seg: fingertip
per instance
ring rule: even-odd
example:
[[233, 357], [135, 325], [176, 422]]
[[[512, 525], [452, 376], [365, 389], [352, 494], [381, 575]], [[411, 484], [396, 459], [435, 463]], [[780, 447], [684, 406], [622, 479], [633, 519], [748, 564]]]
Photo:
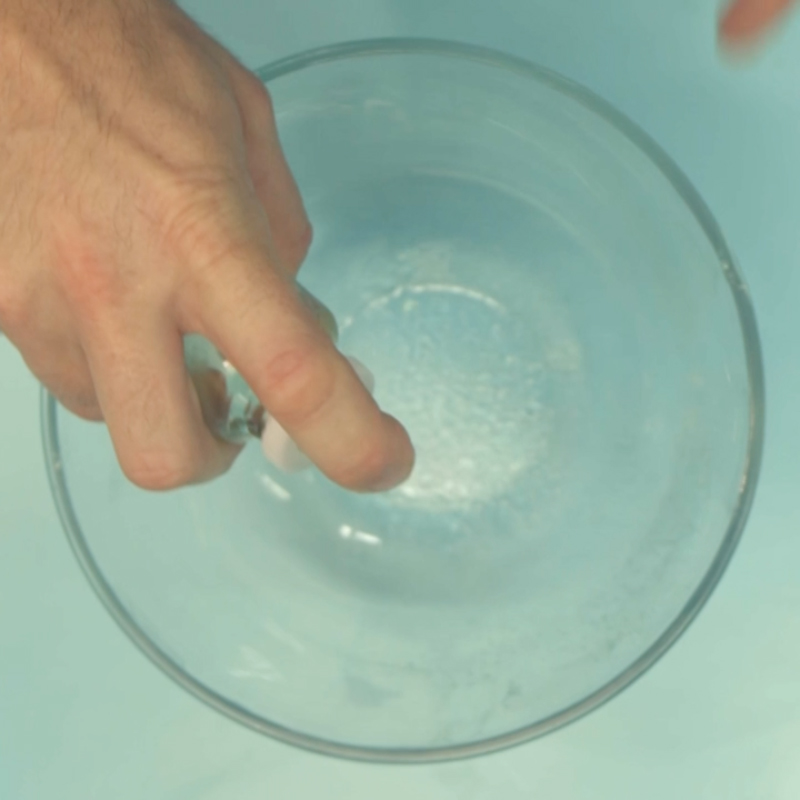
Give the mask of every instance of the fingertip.
[[721, 43], [735, 42], [742, 34], [741, 29], [741, 22], [740, 3], [735, 2], [729, 4], [724, 8], [719, 16], [717, 28], [718, 32], [718, 37]]
[[325, 459], [314, 459], [317, 466], [330, 480], [347, 490], [359, 493], [375, 493], [387, 491], [398, 486], [410, 475], [414, 461], [414, 452], [407, 433], [395, 419], [378, 411], [377, 416], [368, 426], [362, 428], [356, 439], [351, 438], [348, 452], [337, 448], [336, 458], [330, 458], [330, 452]]
[[745, 67], [752, 63], [760, 51], [760, 38], [751, 39], [745, 38], [727, 37], [720, 32], [717, 42], [717, 53], [719, 57], [726, 65], [734, 68]]
[[415, 461], [415, 451], [408, 433], [399, 421], [390, 415], [382, 414], [387, 433], [387, 458], [382, 469], [367, 480], [363, 488], [364, 492], [373, 493], [384, 492], [396, 488], [407, 480], [412, 473]]
[[725, 52], [733, 51], [738, 54], [743, 51], [748, 51], [761, 40], [766, 33], [788, 9], [794, 0], [736, 0], [725, 8], [719, 19], [718, 28], [718, 39]]
[[718, 43], [720, 51], [726, 56], [738, 61], [742, 55], [750, 52], [753, 48], [754, 43], [761, 31], [760, 26], [756, 28], [746, 14], [742, 14], [740, 3], [734, 3], [726, 8], [718, 21]]

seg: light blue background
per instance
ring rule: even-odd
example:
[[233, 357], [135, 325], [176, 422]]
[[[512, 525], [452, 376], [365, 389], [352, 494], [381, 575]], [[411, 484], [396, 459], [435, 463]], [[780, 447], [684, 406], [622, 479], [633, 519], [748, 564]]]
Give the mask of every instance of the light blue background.
[[251, 67], [307, 47], [345, 39], [390, 35], [427, 35], [475, 42], [522, 55], [579, 80], [622, 109], [660, 142], [692, 179], [720, 221], [750, 283], [761, 323], [768, 378], [768, 440], [762, 484], [744, 541], [724, 581], [699, 620], [662, 662], [619, 698], [572, 727], [516, 750], [474, 761], [429, 767], [383, 767], [341, 762], [299, 752], [240, 728], [179, 691], [130, 644], [93, 597], [70, 553], [51, 504], [40, 454], [37, 387], [7, 342], [0, 345], [0, 800], [254, 800], [373, 800], [470, 800], [546, 798], [550, 800], [796, 800], [800, 795], [800, 356], [800, 27], [800, 15], [776, 37], [768, 51], [746, 67], [719, 60], [714, 41], [715, 4], [707, 0], [305, 0], [190, 0], [185, 5]]

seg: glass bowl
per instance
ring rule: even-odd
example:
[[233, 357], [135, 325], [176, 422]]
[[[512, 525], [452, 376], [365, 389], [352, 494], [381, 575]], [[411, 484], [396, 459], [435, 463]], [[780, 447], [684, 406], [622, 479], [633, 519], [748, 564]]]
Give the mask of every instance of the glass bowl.
[[158, 495], [133, 488], [118, 468], [105, 428], [78, 421], [45, 395], [42, 420], [47, 462], [59, 513], [79, 560], [104, 604], [139, 647], [172, 678], [211, 706], [267, 735], [323, 753], [371, 760], [427, 761], [494, 751], [553, 730], [607, 701], [650, 667], [686, 629], [718, 582], [742, 532], [756, 485], [764, 431], [762, 369], [752, 304], [719, 230], [694, 190], [667, 157], [631, 123], [585, 90], [530, 64], [482, 49], [438, 42], [394, 40], [347, 44], [301, 55], [260, 70], [272, 93], [282, 139], [315, 227], [315, 242], [300, 279], [337, 315], [342, 349], [368, 365], [376, 375], [378, 401], [407, 425], [419, 451], [415, 473], [403, 487], [382, 495], [364, 496], [343, 492], [315, 471], [287, 476], [268, 465], [257, 445], [247, 448], [229, 475], [209, 485]]

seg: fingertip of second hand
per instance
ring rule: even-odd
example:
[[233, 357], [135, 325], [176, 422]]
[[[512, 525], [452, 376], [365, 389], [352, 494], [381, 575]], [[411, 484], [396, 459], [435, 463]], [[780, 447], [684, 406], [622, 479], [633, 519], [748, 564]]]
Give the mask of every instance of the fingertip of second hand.
[[727, 34], [721, 31], [718, 36], [717, 43], [717, 51], [722, 60], [731, 66], [743, 66], [753, 61], [762, 48], [762, 36], [743, 36]]

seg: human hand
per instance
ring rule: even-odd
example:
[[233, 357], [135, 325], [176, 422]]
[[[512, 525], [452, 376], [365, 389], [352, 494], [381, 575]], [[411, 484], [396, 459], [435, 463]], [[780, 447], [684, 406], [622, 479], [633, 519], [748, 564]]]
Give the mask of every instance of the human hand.
[[795, 0], [736, 0], [727, 8], [720, 21], [720, 36], [723, 42], [733, 46], [746, 44], [756, 39], [785, 14], [793, 4]]
[[412, 468], [413, 449], [400, 423], [381, 413], [353, 371], [300, 300], [293, 280], [310, 244], [311, 231], [299, 194], [281, 151], [268, 94], [259, 81], [168, 0], [5, 0], [0, 6], [0, 327], [19, 349], [32, 371], [68, 409], [85, 418], [106, 421], [122, 468], [132, 481], [148, 489], [167, 489], [213, 477], [229, 467], [238, 450], [213, 438], [204, 424], [197, 397], [183, 362], [183, 334], [198, 333], [212, 341], [240, 371], [266, 408], [329, 478], [355, 490], [381, 490], [400, 483]]

